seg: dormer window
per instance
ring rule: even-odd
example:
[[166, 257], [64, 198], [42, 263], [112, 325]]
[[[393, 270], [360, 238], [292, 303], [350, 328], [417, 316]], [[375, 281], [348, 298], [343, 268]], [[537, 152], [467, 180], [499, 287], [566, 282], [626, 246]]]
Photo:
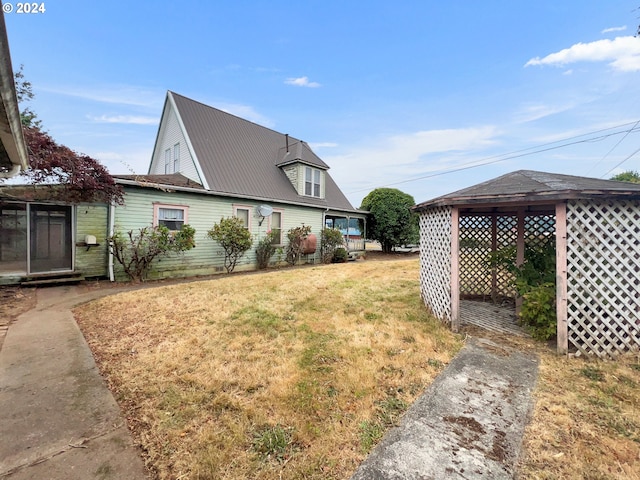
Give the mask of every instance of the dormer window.
[[320, 198], [321, 196], [321, 173], [319, 169], [309, 167], [305, 167], [305, 195]]

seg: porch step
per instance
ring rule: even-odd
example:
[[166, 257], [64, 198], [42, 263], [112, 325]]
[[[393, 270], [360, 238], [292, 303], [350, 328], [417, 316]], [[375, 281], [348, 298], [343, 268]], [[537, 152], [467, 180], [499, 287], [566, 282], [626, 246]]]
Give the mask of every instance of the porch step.
[[24, 278], [20, 283], [21, 286], [28, 287], [74, 283], [80, 282], [84, 280], [84, 276], [80, 273], [62, 273], [58, 274], [54, 273], [49, 274], [33, 275]]

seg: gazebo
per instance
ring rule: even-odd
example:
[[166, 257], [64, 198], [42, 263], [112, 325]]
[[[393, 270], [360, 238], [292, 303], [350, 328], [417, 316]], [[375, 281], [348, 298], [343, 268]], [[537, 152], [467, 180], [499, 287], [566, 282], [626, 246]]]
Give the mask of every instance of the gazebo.
[[566, 354], [570, 349], [588, 355], [611, 357], [623, 352], [640, 349], [640, 184], [524, 170], [520, 170], [416, 205], [412, 209], [420, 214], [420, 282], [423, 301], [434, 314], [457, 331], [461, 324], [461, 296], [495, 301], [499, 298], [516, 297], [507, 277], [486, 261], [490, 254], [506, 246], [516, 247], [517, 262], [522, 263], [527, 242], [542, 242], [552, 235], [555, 239], [556, 279], [557, 346], [558, 354]]

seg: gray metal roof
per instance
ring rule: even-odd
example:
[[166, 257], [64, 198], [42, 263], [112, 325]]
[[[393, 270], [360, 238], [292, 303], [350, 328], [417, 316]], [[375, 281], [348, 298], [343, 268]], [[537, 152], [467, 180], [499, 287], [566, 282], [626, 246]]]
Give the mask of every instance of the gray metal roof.
[[496, 178], [419, 204], [413, 207], [415, 211], [421, 211], [431, 207], [453, 205], [466, 205], [524, 203], [552, 203], [559, 200], [602, 197], [640, 197], [640, 184], [631, 183], [527, 170], [520, 170]]
[[173, 186], [204, 190], [203, 186], [179, 173], [175, 173], [173, 174], [139, 175], [112, 175], [116, 182], [116, 183], [133, 184], [144, 187]]
[[[325, 176], [325, 199], [321, 199], [299, 195], [280, 166], [298, 161], [326, 171], [329, 168], [311, 149], [305, 142], [254, 123], [172, 92], [168, 92], [172, 97], [196, 156], [211, 191], [226, 195], [237, 195], [243, 197], [265, 198], [287, 203], [303, 204], [325, 208], [356, 211], [327, 172]], [[290, 149], [287, 155], [287, 140]]]

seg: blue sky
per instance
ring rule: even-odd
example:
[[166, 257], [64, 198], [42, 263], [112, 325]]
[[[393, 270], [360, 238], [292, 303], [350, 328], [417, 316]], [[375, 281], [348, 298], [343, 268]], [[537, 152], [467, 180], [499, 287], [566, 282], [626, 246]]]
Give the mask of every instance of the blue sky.
[[21, 63], [37, 97], [30, 104], [55, 140], [101, 161], [113, 173], [146, 173], [166, 92], [171, 90], [308, 142], [331, 167], [331, 174], [356, 208], [368, 192], [383, 185], [401, 189], [420, 202], [521, 168], [606, 178], [620, 171], [640, 168], [640, 81], [640, 38], [633, 38], [640, 18], [639, 0], [435, 1], [210, 1], [88, 2], [84, 0], [45, 0], [45, 13], [19, 14], [14, 11], [5, 15], [14, 69]]

